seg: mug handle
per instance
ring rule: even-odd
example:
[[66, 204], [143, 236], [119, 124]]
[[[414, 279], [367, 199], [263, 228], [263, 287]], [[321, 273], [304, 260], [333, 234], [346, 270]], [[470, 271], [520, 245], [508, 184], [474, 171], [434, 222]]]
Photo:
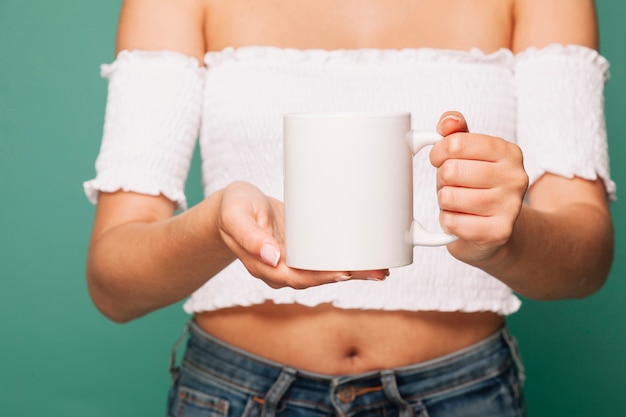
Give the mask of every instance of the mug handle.
[[[418, 245], [425, 246], [441, 246], [449, 244], [457, 240], [458, 237], [445, 233], [432, 232], [425, 230], [417, 220], [413, 219], [411, 234], [414, 246]], [[420, 150], [429, 145], [433, 145], [443, 138], [442, 136], [435, 132], [409, 131], [407, 135], [412, 153], [415, 156]]]

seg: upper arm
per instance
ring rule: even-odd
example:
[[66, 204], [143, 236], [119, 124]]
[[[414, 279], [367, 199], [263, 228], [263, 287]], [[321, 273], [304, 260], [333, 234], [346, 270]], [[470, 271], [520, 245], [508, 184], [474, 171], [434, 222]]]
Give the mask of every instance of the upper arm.
[[584, 204], [594, 207], [608, 217], [610, 217], [607, 195], [603, 181], [599, 178], [595, 181], [583, 179], [578, 177], [570, 178], [559, 176], [554, 174], [546, 173], [531, 186], [528, 192], [528, 199], [531, 207], [547, 212], [557, 212], [564, 209], [569, 205], [574, 204]]
[[[204, 54], [204, 0], [124, 0], [120, 14], [116, 50], [166, 50], [178, 52], [196, 58], [200, 63]], [[122, 224], [132, 222], [151, 222], [160, 220], [173, 216], [175, 204], [162, 195], [158, 196], [144, 195], [131, 192], [118, 191], [112, 193], [100, 192], [92, 233], [92, 241], [110, 229]]]
[[514, 13], [515, 19], [515, 24], [512, 43], [513, 52], [519, 52], [531, 47], [541, 48], [553, 43], [583, 45], [597, 50], [598, 38], [595, 5], [593, 0], [516, 0]]
[[[513, 35], [512, 48], [514, 52], [519, 52], [531, 47], [541, 48], [554, 43], [579, 45], [597, 49], [598, 41], [595, 5], [593, 0], [515, 0], [515, 25]], [[608, 213], [608, 207], [606, 191], [602, 180], [591, 181], [576, 177], [570, 179], [551, 174], [546, 174], [534, 183], [529, 192], [529, 199], [531, 206], [547, 211], [558, 210], [567, 204], [574, 202], [581, 202], [590, 203]]]
[[171, 201], [162, 195], [154, 196], [122, 191], [112, 192], [100, 192], [91, 237], [92, 243], [100, 236], [107, 231], [117, 226], [127, 223], [136, 222], [149, 223], [165, 219], [170, 217], [174, 214], [175, 204]]
[[204, 29], [205, 13], [203, 0], [124, 0], [122, 6], [119, 19], [116, 50], [168, 50], [182, 53], [197, 58], [201, 64], [205, 50]]

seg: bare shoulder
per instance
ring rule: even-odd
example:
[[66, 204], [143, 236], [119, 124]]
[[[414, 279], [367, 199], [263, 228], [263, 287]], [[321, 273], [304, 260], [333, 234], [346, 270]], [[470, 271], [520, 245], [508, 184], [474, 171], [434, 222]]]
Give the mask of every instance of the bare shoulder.
[[205, 51], [204, 28], [206, 0], [124, 0], [122, 6], [120, 14], [116, 47], [118, 51], [127, 49], [156, 50], [170, 50], [183, 53], [198, 58], [200, 62]]
[[541, 47], [554, 43], [583, 45], [595, 49], [598, 41], [595, 5], [593, 0], [515, 0], [514, 15], [515, 26], [512, 43], [514, 52], [521, 51], [533, 46]]

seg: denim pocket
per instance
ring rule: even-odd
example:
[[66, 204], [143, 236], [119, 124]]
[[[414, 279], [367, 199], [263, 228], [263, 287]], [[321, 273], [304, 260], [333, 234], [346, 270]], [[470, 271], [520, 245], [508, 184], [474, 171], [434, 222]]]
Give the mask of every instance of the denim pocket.
[[178, 389], [176, 401], [173, 408], [174, 412], [173, 417], [225, 417], [228, 415], [229, 403], [225, 400], [209, 395], [205, 393], [182, 386]]

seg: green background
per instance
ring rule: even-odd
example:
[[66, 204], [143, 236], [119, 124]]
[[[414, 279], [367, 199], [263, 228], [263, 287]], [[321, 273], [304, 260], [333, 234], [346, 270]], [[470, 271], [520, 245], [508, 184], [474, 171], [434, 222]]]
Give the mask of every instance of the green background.
[[[84, 262], [93, 211], [82, 192], [82, 181], [91, 178], [101, 133], [106, 84], [99, 76], [99, 64], [112, 61], [116, 22], [120, 1], [77, 0], [0, 0], [0, 416], [162, 416], [169, 379], [167, 371], [169, 349], [187, 319], [178, 304], [121, 327], [104, 319], [90, 303], [84, 280]], [[530, 416], [626, 416], [626, 281], [624, 201], [619, 201], [612, 206], [617, 232], [617, 257], [608, 283], [600, 292], [584, 300], [545, 303], [526, 301], [521, 311], [510, 318], [510, 326], [520, 342], [528, 373], [527, 396]], [[626, 108], [626, 85], [625, 32], [626, 2], [607, 0], [598, 2], [602, 52], [613, 64], [606, 97], [613, 177], [620, 186], [626, 184], [626, 167], [620, 160], [626, 157], [624, 112]], [[190, 180], [187, 193], [192, 204], [201, 198], [197, 169]]]

